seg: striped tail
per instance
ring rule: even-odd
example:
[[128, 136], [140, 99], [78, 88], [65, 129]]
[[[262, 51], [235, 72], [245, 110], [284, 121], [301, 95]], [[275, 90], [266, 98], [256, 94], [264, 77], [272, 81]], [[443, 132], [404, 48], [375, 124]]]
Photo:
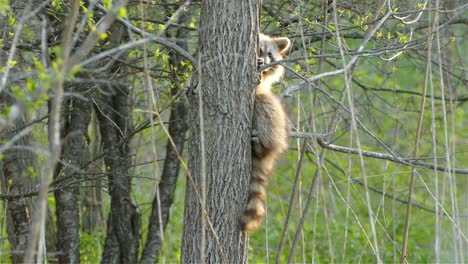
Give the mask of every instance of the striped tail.
[[242, 231], [244, 234], [249, 235], [253, 231], [259, 228], [263, 221], [266, 211], [266, 197], [268, 182], [272, 175], [274, 161], [267, 157], [259, 158], [254, 156], [253, 161], [253, 167], [252, 176], [249, 189], [249, 195], [248, 202], [241, 219]]

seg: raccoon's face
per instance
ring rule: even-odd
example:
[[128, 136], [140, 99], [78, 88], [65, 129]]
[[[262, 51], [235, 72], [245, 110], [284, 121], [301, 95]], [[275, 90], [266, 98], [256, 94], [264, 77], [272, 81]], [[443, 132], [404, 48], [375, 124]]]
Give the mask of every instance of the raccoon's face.
[[[266, 65], [279, 60], [283, 59], [288, 53], [290, 45], [290, 40], [285, 37], [279, 37], [277, 38], [268, 36], [261, 33], [259, 35], [258, 56], [257, 67], [260, 68]], [[284, 69], [281, 65], [277, 64], [262, 71], [261, 74], [261, 80], [264, 81], [273, 76], [275, 80], [282, 77]]]

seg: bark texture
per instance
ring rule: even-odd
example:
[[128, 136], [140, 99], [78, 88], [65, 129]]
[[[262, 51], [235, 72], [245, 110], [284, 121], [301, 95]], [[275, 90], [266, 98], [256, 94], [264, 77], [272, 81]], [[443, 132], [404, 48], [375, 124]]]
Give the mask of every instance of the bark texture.
[[107, 235], [103, 254], [102, 263], [136, 263], [138, 254], [140, 222], [140, 216], [131, 199], [131, 177], [128, 170], [131, 164], [128, 142], [126, 140], [129, 131], [130, 121], [130, 111], [127, 87], [114, 87], [113, 91], [106, 91], [106, 94], [101, 97], [98, 113], [98, 117], [100, 122], [100, 132], [103, 136], [103, 148], [106, 153], [104, 161], [108, 175], [109, 183], [109, 191], [111, 198], [111, 211], [109, 215]]
[[[22, 136], [18, 135], [24, 132], [24, 127], [26, 123], [26, 117], [22, 115], [15, 120], [12, 127], [5, 126], [0, 132], [0, 137], [2, 141], [9, 142], [12, 138], [21, 136], [16, 142], [2, 154], [4, 158], [0, 161], [1, 173], [1, 185], [3, 194], [20, 194], [31, 190], [32, 186], [33, 180], [30, 176], [34, 169], [34, 156], [31, 147], [32, 136], [29, 131]], [[31, 221], [30, 216], [30, 209], [31, 203], [29, 198], [20, 198], [4, 202], [4, 208], [6, 211], [8, 238], [10, 243], [13, 263], [22, 263], [24, 253], [27, 245], [29, 229]], [[4, 108], [8, 106], [10, 107], [15, 103], [12, 97], [3, 92], [0, 96], [0, 109], [3, 113]]]
[[[132, 202], [131, 193], [131, 177], [129, 170], [131, 163], [129, 144], [128, 140], [131, 128], [131, 110], [129, 98], [129, 88], [123, 84], [110, 84], [101, 86], [99, 98], [96, 105], [96, 110], [100, 126], [100, 133], [102, 136], [103, 146], [103, 150], [106, 154], [104, 160], [106, 171], [108, 174], [109, 186], [108, 186], [111, 199], [111, 209], [108, 220], [107, 231], [107, 235], [103, 252], [102, 263], [137, 263], [138, 259], [139, 238], [140, 226], [140, 215], [136, 207]], [[111, 38], [112, 45], [117, 46], [122, 41], [127, 40], [127, 35], [125, 29], [119, 25], [113, 25], [111, 28], [112, 31]], [[115, 64], [110, 69], [109, 75], [104, 77], [110, 80], [119, 78], [124, 72], [119, 71], [119, 65]]]
[[[16, 98], [9, 87], [15, 85], [21, 87], [25, 86], [24, 81], [11, 82], [0, 94], [0, 113], [7, 113], [6, 108], [10, 109], [8, 120], [0, 118], [0, 141], [13, 143], [1, 153], [0, 166], [0, 182], [2, 194], [17, 195], [33, 191], [37, 183], [37, 165], [33, 145], [34, 140], [29, 122], [28, 111], [23, 98]], [[31, 198], [17, 198], [4, 201], [3, 207], [5, 211], [8, 239], [11, 249], [12, 263], [22, 263], [28, 241], [31, 222]], [[29, 10], [38, 6], [42, 2], [37, 0], [30, 1], [10, 0], [10, 6], [14, 17], [21, 17], [28, 14]], [[7, 15], [0, 15], [0, 34], [3, 44], [11, 42], [15, 35], [9, 33], [14, 32], [16, 24], [11, 24]], [[55, 249], [55, 229], [51, 212], [48, 210], [46, 230], [46, 246], [52, 253]], [[17, 61], [17, 66], [10, 69], [9, 78], [19, 75], [27, 63], [21, 56], [14, 56], [13, 60]], [[39, 32], [38, 15], [28, 20], [27, 26], [33, 31]], [[0, 52], [0, 67], [5, 66], [9, 56], [9, 49], [2, 48]], [[38, 39], [38, 35], [33, 36]], [[40, 10], [39, 14], [44, 13]]]
[[102, 159], [97, 159], [98, 155], [101, 155], [102, 149], [102, 143], [101, 145], [102, 138], [99, 132], [99, 126], [95, 111], [91, 111], [89, 148], [87, 152], [88, 163], [90, 160], [92, 165], [86, 167], [87, 172], [93, 175], [89, 181], [84, 182], [81, 189], [81, 229], [89, 234], [93, 233], [96, 229], [105, 227], [102, 187], [103, 189], [102, 177], [105, 177], [101, 173], [103, 169], [103, 163]]
[[[90, 120], [90, 110], [92, 105], [90, 101], [82, 97], [73, 96], [65, 100], [62, 107], [61, 122], [62, 152], [60, 158], [62, 162], [57, 165], [54, 177], [56, 190], [54, 193], [56, 200], [57, 232], [57, 257], [59, 263], [80, 263], [80, 245], [79, 230], [80, 224], [78, 200], [79, 200], [80, 187], [81, 173], [80, 169], [84, 161], [88, 139], [87, 131]], [[86, 83], [74, 85], [68, 85], [65, 90], [70, 93], [76, 93], [85, 92]]]
[[[258, 79], [256, 71], [255, 52], [257, 36], [257, 1], [226, 1], [209, 0], [202, 1], [200, 20], [200, 38], [198, 74], [192, 81], [197, 83], [196, 89], [189, 92], [190, 107], [189, 116], [190, 141], [189, 146], [189, 160], [190, 174], [187, 182], [184, 217], [184, 226], [182, 246], [182, 263], [239, 263], [243, 262], [244, 242], [240, 232], [240, 217], [245, 206], [248, 193], [248, 187], [251, 171], [251, 121], [255, 86]], [[206, 187], [206, 204], [207, 217], [204, 227], [202, 221], [203, 216], [202, 209], [202, 184]], [[200, 117], [199, 96], [201, 96], [202, 117]], [[204, 181], [202, 166], [203, 161], [206, 169]], [[202, 144], [204, 148], [205, 160], [202, 160]], [[203, 130], [204, 142], [202, 142], [201, 130]], [[204, 124], [201, 128], [201, 120]]]
[[[166, 155], [160, 182], [158, 187], [159, 189], [159, 198], [156, 194], [153, 201], [151, 214], [149, 222], [147, 239], [140, 263], [154, 263], [158, 262], [158, 258], [163, 245], [163, 233], [169, 220], [170, 209], [174, 198], [174, 193], [176, 186], [181, 163], [177, 153], [182, 154], [184, 148], [185, 136], [187, 129], [186, 119], [187, 117], [187, 112], [185, 104], [181, 101], [177, 100], [171, 110], [168, 126], [168, 130], [171, 138], [175, 146], [168, 140], [166, 146]], [[172, 70], [171, 77], [173, 81], [171, 91], [171, 96], [176, 96], [182, 87], [183, 83], [180, 78], [187, 70], [181, 65], [182, 57], [177, 53], [172, 51], [170, 55], [170, 62]], [[183, 29], [179, 29], [175, 34], [168, 33], [167, 36], [175, 35], [178, 45], [188, 51], [187, 36], [187, 31]], [[178, 24], [187, 24], [191, 16], [185, 13], [180, 16]]]
[[[159, 185], [160, 201], [158, 201], [158, 197], [156, 195], [152, 204], [152, 210], [149, 222], [148, 235], [142, 257], [140, 263], [156, 263], [162, 247], [162, 237], [161, 230], [164, 231], [169, 219], [169, 211], [172, 204], [173, 203], [174, 193], [180, 168], [180, 161], [172, 144], [168, 140], [166, 147], [166, 158], [163, 167], [163, 171]], [[185, 134], [187, 130], [186, 121], [186, 110], [183, 102], [178, 102], [171, 111], [168, 130], [176, 147], [179, 154], [182, 155], [183, 147], [185, 139]], [[162, 221], [160, 221], [160, 215]]]

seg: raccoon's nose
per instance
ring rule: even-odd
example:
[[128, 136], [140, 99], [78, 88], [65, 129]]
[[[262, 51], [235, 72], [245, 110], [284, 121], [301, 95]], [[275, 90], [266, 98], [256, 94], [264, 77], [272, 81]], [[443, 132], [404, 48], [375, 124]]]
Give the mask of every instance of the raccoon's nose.
[[263, 66], [264, 64], [264, 59], [262, 58], [258, 58], [257, 66]]

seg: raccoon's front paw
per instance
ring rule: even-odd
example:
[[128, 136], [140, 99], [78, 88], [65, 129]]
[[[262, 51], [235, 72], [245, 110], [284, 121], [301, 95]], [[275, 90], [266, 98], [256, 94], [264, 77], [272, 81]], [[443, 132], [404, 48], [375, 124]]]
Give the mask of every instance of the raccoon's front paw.
[[252, 135], [251, 139], [252, 143], [259, 143], [258, 135], [258, 131], [254, 130], [251, 131], [251, 137]]

